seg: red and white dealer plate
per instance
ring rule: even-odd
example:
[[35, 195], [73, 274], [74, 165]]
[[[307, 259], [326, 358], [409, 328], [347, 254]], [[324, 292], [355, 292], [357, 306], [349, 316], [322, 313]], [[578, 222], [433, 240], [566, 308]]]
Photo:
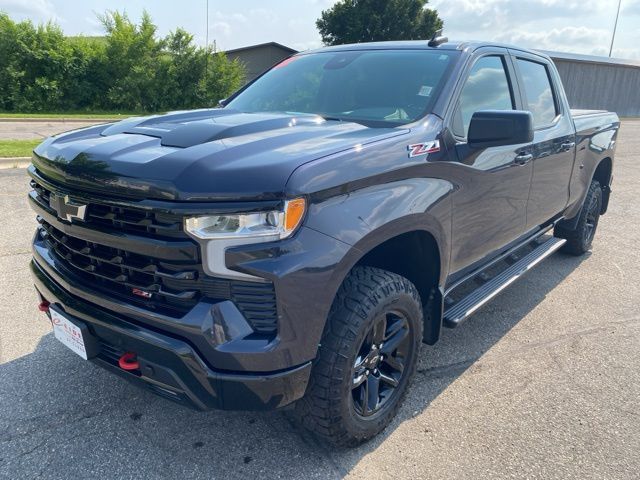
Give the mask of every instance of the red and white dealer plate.
[[62, 343], [85, 360], [88, 358], [81, 329], [67, 318], [61, 313], [53, 309], [50, 309], [52, 323], [55, 337]]

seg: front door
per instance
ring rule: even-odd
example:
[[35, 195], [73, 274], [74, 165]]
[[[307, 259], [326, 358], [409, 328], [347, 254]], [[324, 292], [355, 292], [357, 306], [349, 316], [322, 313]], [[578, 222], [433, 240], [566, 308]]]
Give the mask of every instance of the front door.
[[513, 69], [503, 49], [493, 49], [488, 53], [484, 53], [474, 61], [458, 97], [450, 124], [450, 128], [456, 140], [455, 159], [450, 164], [458, 190], [453, 197], [451, 272], [459, 272], [523, 235], [526, 228], [526, 209], [532, 174], [532, 162], [520, 162], [516, 159], [525, 145], [514, 145], [471, 150], [465, 141], [473, 112], [484, 110], [512, 110], [520, 106], [516, 94]]

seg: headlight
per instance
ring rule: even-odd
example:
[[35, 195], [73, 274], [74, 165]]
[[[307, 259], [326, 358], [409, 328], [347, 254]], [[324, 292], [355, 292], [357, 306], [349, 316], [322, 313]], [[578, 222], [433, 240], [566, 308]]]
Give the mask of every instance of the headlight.
[[185, 231], [202, 240], [249, 239], [262, 239], [266, 241], [288, 238], [299, 226], [303, 218], [306, 208], [306, 201], [302, 198], [286, 201], [283, 211], [274, 211], [240, 214], [228, 214], [193, 217], [185, 219]]

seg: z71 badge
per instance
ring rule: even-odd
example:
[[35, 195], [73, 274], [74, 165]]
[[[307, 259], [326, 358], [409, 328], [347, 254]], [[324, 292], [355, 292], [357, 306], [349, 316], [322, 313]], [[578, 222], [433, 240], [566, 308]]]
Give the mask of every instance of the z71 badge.
[[435, 140], [433, 141], [408, 145], [409, 157], [414, 157], [424, 155], [431, 153], [440, 152], [439, 140]]

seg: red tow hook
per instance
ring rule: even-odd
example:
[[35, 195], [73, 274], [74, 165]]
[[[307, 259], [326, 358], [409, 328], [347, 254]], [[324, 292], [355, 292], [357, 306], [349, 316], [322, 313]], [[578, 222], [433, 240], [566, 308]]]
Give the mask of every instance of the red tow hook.
[[39, 311], [44, 312], [46, 312], [45, 313], [49, 311], [50, 304], [48, 301], [44, 300], [42, 300], [40, 304], [38, 306]]
[[120, 357], [118, 361], [119, 367], [125, 370], [129, 371], [134, 370], [138, 370], [140, 367], [136, 354], [132, 352], [126, 352]]

